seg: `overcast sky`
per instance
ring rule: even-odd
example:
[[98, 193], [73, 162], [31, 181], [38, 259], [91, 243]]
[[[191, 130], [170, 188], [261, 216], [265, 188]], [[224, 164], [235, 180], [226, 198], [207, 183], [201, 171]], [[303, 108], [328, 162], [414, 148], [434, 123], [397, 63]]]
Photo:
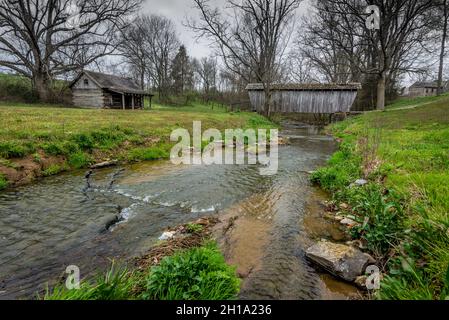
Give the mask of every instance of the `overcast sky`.
[[[205, 40], [201, 40], [197, 41], [194, 33], [182, 25], [186, 22], [186, 17], [195, 17], [197, 13], [193, 6], [193, 0], [144, 0], [143, 9], [143, 13], [150, 14], [158, 14], [163, 15], [171, 19], [176, 25], [178, 33], [180, 39], [187, 48], [189, 55], [198, 58], [210, 55], [212, 51]], [[211, 4], [222, 7], [226, 2], [223, 0], [211, 0]], [[302, 4], [298, 12], [300, 14], [305, 11], [306, 4]]]

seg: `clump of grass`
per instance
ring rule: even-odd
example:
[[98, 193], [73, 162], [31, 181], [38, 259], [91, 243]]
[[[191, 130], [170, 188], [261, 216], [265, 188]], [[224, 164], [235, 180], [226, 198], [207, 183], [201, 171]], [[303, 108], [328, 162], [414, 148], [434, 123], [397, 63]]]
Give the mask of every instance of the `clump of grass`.
[[67, 289], [65, 284], [61, 284], [50, 290], [48, 289], [43, 299], [47, 300], [123, 300], [132, 299], [133, 288], [135, 287], [139, 280], [136, 274], [123, 267], [118, 267], [113, 264], [111, 268], [103, 275], [98, 275], [95, 281], [81, 281], [79, 289]]
[[7, 159], [4, 159], [0, 158], [0, 165], [11, 168], [16, 168], [16, 167], [15, 163]]
[[226, 300], [235, 299], [239, 291], [240, 282], [235, 272], [235, 268], [231, 267], [226, 264], [222, 255], [219, 251], [216, 244], [210, 243], [203, 247], [193, 249], [175, 254], [174, 256], [164, 258], [159, 265], [152, 268], [144, 286], [144, 290], [141, 298], [153, 300]]
[[355, 155], [354, 148], [351, 144], [345, 143], [340, 145], [340, 150], [334, 154], [328, 162], [328, 165], [314, 172], [311, 176], [311, 181], [316, 184], [319, 184], [325, 191], [337, 191], [348, 186], [358, 178], [360, 177], [361, 171], [360, 167], [361, 165], [361, 158]]
[[186, 228], [187, 232], [192, 233], [199, 233], [203, 231], [204, 227], [202, 225], [198, 224], [194, 224], [190, 223], [191, 224], [187, 224]]
[[1, 174], [0, 175], [0, 190], [2, 190], [6, 189], [6, 188], [8, 185], [8, 183], [5, 177]]
[[98, 276], [93, 281], [85, 280], [81, 282], [80, 289], [68, 290], [64, 284], [57, 285], [51, 290], [47, 289], [44, 300], [132, 300], [136, 299], [153, 300], [222, 300], [235, 299], [239, 291], [240, 281], [235, 273], [235, 268], [228, 266], [225, 261], [216, 244], [211, 242], [201, 247], [177, 252], [172, 256], [162, 259], [159, 265], [140, 271], [131, 271], [127, 268], [117, 267], [114, 263], [106, 274]]
[[17, 158], [21, 158], [34, 151], [34, 149], [29, 147], [31, 146], [25, 145], [17, 141], [9, 141], [5, 142], [0, 142], [0, 157], [2, 157], [6, 159]]
[[129, 152], [128, 159], [129, 160], [135, 161], [140, 160], [144, 161], [147, 160], [154, 160], [165, 159], [169, 158], [170, 154], [169, 149], [170, 151], [170, 145], [166, 144], [161, 144], [159, 145], [147, 148], [137, 148], [133, 149]]
[[81, 151], [76, 152], [72, 154], [71, 153], [68, 159], [68, 163], [72, 168], [79, 169], [87, 167], [93, 162], [92, 157], [87, 154]]
[[65, 167], [58, 164], [52, 164], [46, 169], [42, 171], [42, 175], [46, 177], [50, 176], [55, 175], [67, 169]]

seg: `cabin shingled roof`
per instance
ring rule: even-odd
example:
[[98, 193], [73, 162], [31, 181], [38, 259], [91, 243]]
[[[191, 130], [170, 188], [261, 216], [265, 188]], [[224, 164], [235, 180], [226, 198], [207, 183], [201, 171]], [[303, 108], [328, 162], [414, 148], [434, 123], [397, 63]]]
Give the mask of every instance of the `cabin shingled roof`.
[[[329, 83], [298, 83], [294, 84], [272, 84], [272, 90], [293, 91], [307, 91], [330, 90], [350, 90], [354, 91], [356, 90], [360, 90], [362, 87], [360, 83], [349, 83], [345, 84]], [[259, 91], [264, 90], [263, 83], [252, 83], [247, 85], [246, 90], [249, 91]]]
[[84, 74], [90, 78], [99, 86], [104, 89], [120, 93], [143, 94], [150, 95], [147, 91], [141, 89], [139, 85], [131, 78], [121, 77], [113, 75], [96, 72], [84, 70], [71, 84], [70, 87], [72, 87], [80, 78]]

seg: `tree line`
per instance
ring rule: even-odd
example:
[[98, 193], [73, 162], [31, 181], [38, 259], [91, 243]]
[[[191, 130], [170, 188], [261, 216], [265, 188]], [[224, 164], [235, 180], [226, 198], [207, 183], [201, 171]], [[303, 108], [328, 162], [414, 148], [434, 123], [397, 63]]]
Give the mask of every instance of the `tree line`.
[[[5, 0], [0, 3], [0, 66], [29, 78], [42, 101], [48, 100], [51, 96], [52, 82], [62, 76], [73, 75], [83, 69], [117, 60], [125, 67], [124, 72], [133, 76], [143, 89], [155, 91], [162, 102], [169, 102], [172, 96], [185, 96], [192, 92], [199, 92], [207, 100], [221, 99], [233, 93], [244, 98], [244, 89], [249, 82], [263, 83], [265, 97], [265, 114], [270, 115], [272, 84], [283, 82], [362, 82], [363, 89], [359, 96], [363, 106], [383, 109], [387, 100], [395, 98], [399, 91], [399, 85], [405, 76], [427, 77], [431, 66], [438, 62], [438, 79], [440, 86], [443, 82], [449, 12], [447, 0], [225, 0], [225, 9], [212, 6], [208, 0], [191, 0], [197, 15], [187, 20], [184, 26], [209, 43], [214, 50], [211, 56], [200, 59], [192, 58], [179, 39], [174, 23], [167, 17], [156, 15], [140, 15], [141, 0]], [[376, 20], [372, 29], [368, 24], [374, 13]], [[307, 13], [299, 17], [298, 8], [306, 8]]]

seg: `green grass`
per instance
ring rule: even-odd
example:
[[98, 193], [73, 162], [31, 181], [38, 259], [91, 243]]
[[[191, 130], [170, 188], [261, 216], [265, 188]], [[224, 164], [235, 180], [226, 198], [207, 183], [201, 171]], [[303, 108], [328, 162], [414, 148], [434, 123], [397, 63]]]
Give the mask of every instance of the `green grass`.
[[[385, 299], [439, 299], [445, 297], [448, 291], [447, 274], [449, 263], [449, 95], [445, 96], [403, 100], [388, 108], [386, 112], [371, 112], [334, 125], [329, 130], [342, 141], [340, 149], [332, 158], [326, 167], [319, 170], [312, 176], [312, 180], [330, 192], [336, 201], [349, 204], [348, 211], [356, 217], [361, 226], [350, 231], [353, 237], [366, 240], [370, 251], [381, 256], [386, 264], [389, 275], [383, 282], [378, 297]], [[368, 179], [370, 183], [362, 188], [349, 188], [350, 184], [362, 177]], [[400, 107], [413, 106], [418, 103], [422, 105], [412, 109], [394, 110]]]
[[[440, 100], [441, 98], [442, 97], [434, 96], [430, 96], [426, 97], [416, 97], [412, 98], [406, 97], [402, 97], [398, 99], [390, 105], [386, 106], [386, 108], [390, 110], [400, 108], [406, 108], [420, 105], [429, 103]], [[443, 97], [449, 95], [448, 93], [447, 93], [443, 95]]]
[[113, 264], [110, 270], [103, 275], [98, 276], [93, 280], [83, 280], [79, 290], [68, 290], [62, 283], [51, 290], [49, 288], [43, 299], [48, 300], [183, 300], [228, 300], [236, 298], [240, 288], [240, 281], [236, 275], [235, 268], [228, 266], [218, 248], [216, 243], [210, 242], [201, 247], [177, 252], [172, 256], [164, 258], [158, 265], [142, 271], [133, 271], [126, 268], [120, 268]]
[[53, 164], [48, 167], [48, 168], [43, 171], [43, 176], [47, 177], [50, 176], [55, 175], [66, 170], [66, 168], [67, 167], [56, 164]]
[[43, 298], [45, 300], [117, 300], [127, 300], [133, 298], [133, 289], [139, 281], [138, 275], [124, 267], [117, 267], [114, 263], [111, 268], [103, 275], [98, 275], [94, 281], [83, 280], [80, 284], [80, 288], [70, 290], [66, 288], [65, 284], [58, 285], [51, 290], [49, 288]]
[[226, 265], [225, 261], [214, 242], [203, 247], [192, 249], [188, 251], [178, 253], [173, 256], [163, 259], [159, 265], [153, 268], [145, 280], [144, 291], [142, 295], [143, 299], [160, 300], [226, 300], [235, 299], [239, 291], [240, 282], [235, 273], [235, 268]]
[[160, 159], [169, 157], [170, 143], [169, 138], [172, 131], [178, 128], [185, 128], [192, 132], [193, 121], [201, 121], [203, 131], [213, 127], [223, 131], [227, 128], [274, 128], [274, 124], [257, 114], [244, 112], [230, 113], [224, 109], [217, 106], [207, 106], [196, 103], [185, 107], [170, 107], [155, 105], [153, 110], [136, 111], [79, 109], [37, 104], [14, 103], [0, 102], [0, 159], [12, 161], [29, 156], [41, 151], [50, 156], [62, 156], [67, 159], [67, 165], [74, 169], [86, 167], [97, 161], [102, 161], [106, 158], [116, 158], [120, 160], [131, 161]]
[[8, 185], [8, 183], [3, 175], [0, 174], [0, 190], [6, 189], [6, 188]]

